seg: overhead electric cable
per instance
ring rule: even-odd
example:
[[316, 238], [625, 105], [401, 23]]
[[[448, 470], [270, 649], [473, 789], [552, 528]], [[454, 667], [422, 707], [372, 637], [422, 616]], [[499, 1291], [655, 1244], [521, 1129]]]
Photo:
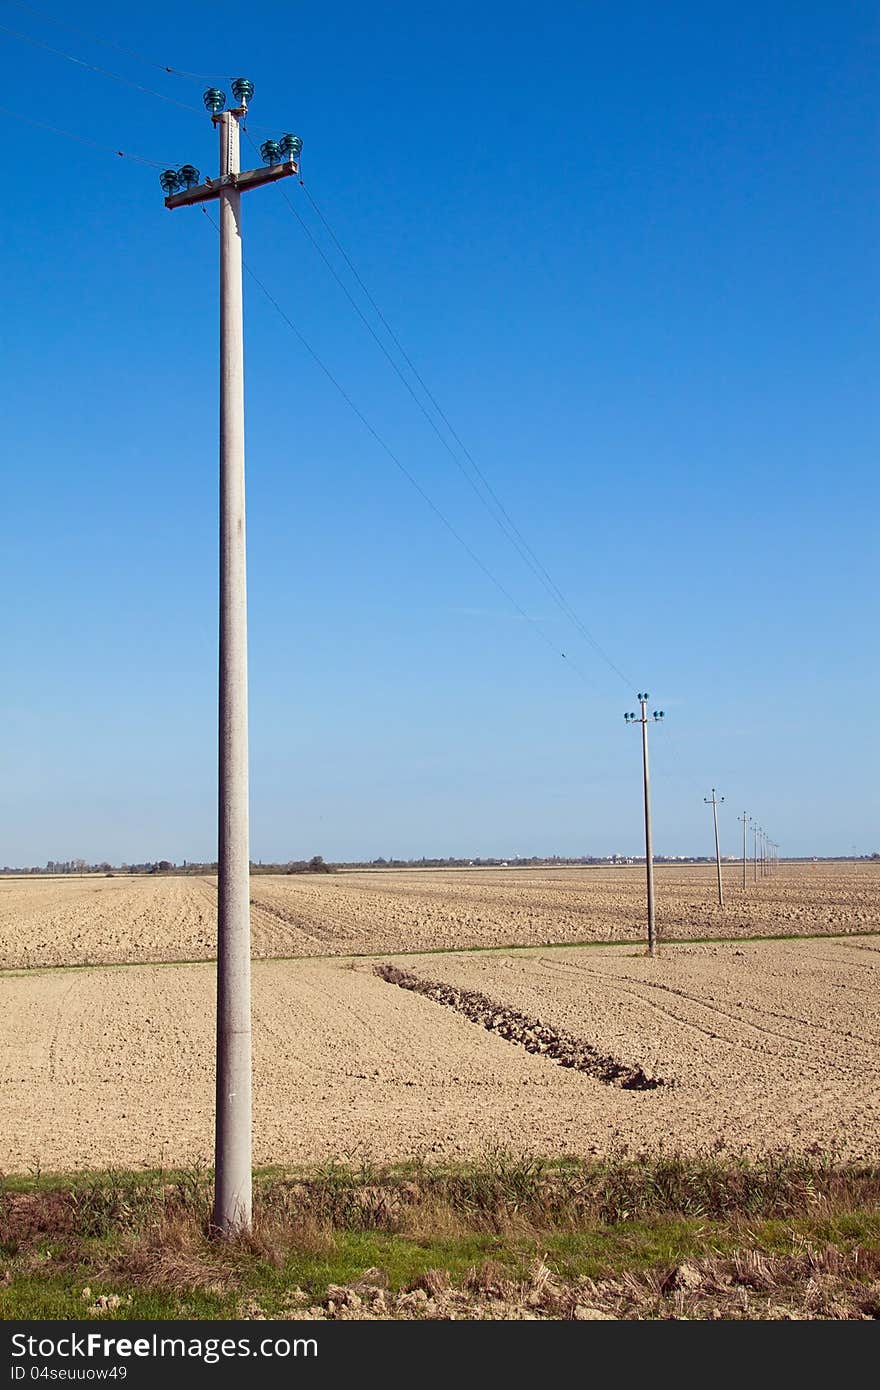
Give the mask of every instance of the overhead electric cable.
[[119, 157], [156, 169], [162, 170], [167, 166], [137, 155], [100, 143], [82, 135], [29, 118], [7, 108], [0, 107], [0, 115], [11, 118], [49, 132], [55, 135], [64, 137], [106, 153], [111, 153]]
[[69, 24], [22, 0], [7, 0], [7, 2], [38, 17], [55, 26], [86, 40], [115, 50], [162, 72], [189, 80], [208, 81], [215, 79], [218, 74], [201, 74], [189, 72], [160, 63], [132, 49], [126, 47], [113, 40], [102, 37]]
[[[603, 660], [630, 690], [634, 685], [612, 660], [588, 630], [527, 542], [470, 453], [460, 439], [390, 327], [344, 251], [342, 253], [370, 302], [424, 391], [476, 473], [483, 488], [483, 492], [471, 476], [377, 333], [367, 317], [284, 189], [279, 185], [280, 194], [393, 370], [484, 508], [556, 604]], [[343, 249], [334, 234], [334, 242]], [[484, 493], [491, 498], [495, 511]], [[256, 150], [255, 142], [248, 137]]]
[[[519, 603], [483, 561], [434, 501], [415, 476], [406, 466], [368, 419], [263, 282], [255, 273], [247, 262], [243, 261], [244, 269], [365, 428], [471, 559], [522, 618], [527, 621], [550, 649], [591, 689], [590, 683], [578, 665], [570, 660], [565, 652], [558, 648], [541, 626]], [[213, 227], [219, 232], [219, 225], [203, 206], [202, 211]]]
[[428, 399], [463, 454], [466, 458], [525, 553], [531, 560], [562, 609], [588, 642], [631, 689], [634, 684], [615, 664], [585, 626], [526, 539], [456, 430], [379, 306], [304, 180], [300, 179], [300, 183], [308, 199], [328, 234], [342, 256], [362, 291]]
[[[0, 31], [10, 37], [43, 50], [85, 69], [194, 114], [203, 117], [205, 113], [201, 107], [192, 106], [142, 85], [123, 75], [89, 62], [40, 40], [0, 24]], [[216, 81], [216, 75], [201, 75], [188, 73], [154, 61], [132, 50], [122, 49], [118, 45], [110, 44], [120, 51], [151, 67], [172, 75], [181, 76], [200, 81]], [[253, 129], [264, 130], [270, 129], [256, 124]], [[95, 42], [108, 42], [92, 36]], [[11, 0], [12, 3], [20, 4], [23, 0]]]
[[[654, 773], [661, 778], [670, 780], [676, 778], [687, 783], [695, 789], [704, 790], [704, 782], [686, 768], [682, 748], [678, 741], [671, 733], [665, 722], [659, 727], [660, 733], [654, 744], [655, 749], [664, 749], [663, 757], [655, 758]], [[671, 765], [664, 765], [664, 757]]]
[[[627, 686], [631, 687], [632, 683], [616, 665], [584, 625], [548, 572], [536, 555], [509, 514], [498, 496], [463, 443], [402, 345], [373, 298], [351, 260], [311, 193], [307, 189], [307, 194], [317, 214], [354, 275], [360, 287], [427, 397], [478, 477], [483, 492], [465, 468], [434, 420], [391, 355], [317, 240], [290, 200], [282, 189], [282, 194], [290, 209], [353, 307], [419, 409], [484, 507], [527, 566], [539, 580], [556, 604], [603, 660]], [[108, 69], [99, 66], [7, 26], [0, 25], [0, 33], [48, 52], [73, 64], [189, 112], [201, 116], [201, 109], [167, 96]], [[10, 0], [17, 6], [95, 42], [104, 43], [152, 67], [170, 74], [202, 80], [199, 74], [187, 73], [164, 64], [159, 64], [134, 50], [126, 49], [112, 41], [101, 39], [58, 21], [22, 0]], [[95, 148], [110, 148], [61, 130], [54, 132], [78, 140]], [[113, 152], [121, 157], [139, 160], [138, 156], [129, 156], [118, 150]], [[513, 602], [524, 617], [529, 617], [504, 590], [507, 598]], [[138, 160], [152, 167], [161, 168], [152, 161]], [[565, 653], [560, 653], [572, 668], [576, 669]], [[470, 552], [478, 563], [483, 566], [474, 552]], [[498, 583], [487, 569], [494, 583]], [[364, 424], [372, 430], [365, 419]], [[36, 126], [42, 123], [30, 122]], [[492, 506], [486, 499], [491, 498]], [[54, 129], [46, 125], [45, 129]], [[435, 508], [443, 520], [442, 514]]]
[[146, 87], [124, 76], [86, 61], [42, 41], [0, 24], [0, 31], [8, 36], [30, 45], [46, 51], [75, 65], [96, 73], [179, 108], [203, 116], [203, 110]]

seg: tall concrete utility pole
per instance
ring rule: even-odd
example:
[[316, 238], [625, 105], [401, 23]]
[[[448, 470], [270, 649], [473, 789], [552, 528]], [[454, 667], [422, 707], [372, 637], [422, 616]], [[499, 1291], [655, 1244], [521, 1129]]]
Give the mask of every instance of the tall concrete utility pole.
[[747, 854], [747, 831], [748, 815], [744, 812], [742, 816], [738, 818], [742, 823], [743, 829], [742, 877], [742, 881], [743, 891], [746, 892]]
[[760, 832], [759, 828], [756, 823], [753, 823], [754, 843], [754, 882], [757, 883], [758, 877], [758, 839]]
[[163, 172], [161, 179], [168, 209], [219, 200], [220, 263], [220, 535], [218, 857], [218, 955], [214, 1227], [224, 1235], [251, 1228], [252, 1219], [252, 1122], [247, 645], [241, 193], [297, 173], [301, 140], [292, 134], [263, 144], [260, 151], [267, 167], [241, 172], [239, 128], [255, 90], [249, 79], [235, 78], [231, 88], [238, 105], [225, 111], [226, 94], [212, 87], [204, 93], [204, 103], [219, 134], [219, 177], [199, 183], [199, 172], [191, 165]]
[[718, 805], [723, 803], [724, 798], [717, 799], [714, 787], [711, 798], [704, 798], [704, 802], [711, 805], [713, 810], [713, 817], [717, 875], [717, 885], [719, 906], [724, 907], [722, 873], [718, 831], [717, 810]]
[[624, 716], [626, 724], [642, 724], [642, 738], [646, 863], [647, 909], [648, 951], [652, 957], [656, 955], [656, 938], [654, 896], [653, 857], [648, 744], [648, 722], [660, 722], [665, 717], [663, 711], [653, 711], [650, 720], [647, 711], [648, 693], [639, 693], [640, 712], [638, 716], [633, 712], [627, 712]]

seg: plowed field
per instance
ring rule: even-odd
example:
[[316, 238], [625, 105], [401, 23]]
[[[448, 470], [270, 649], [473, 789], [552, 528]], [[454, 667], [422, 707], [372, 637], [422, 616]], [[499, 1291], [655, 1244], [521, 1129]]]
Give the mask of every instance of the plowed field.
[[[644, 932], [644, 871], [637, 867], [609, 869], [536, 869], [363, 872], [326, 875], [256, 876], [251, 880], [253, 952], [256, 958], [357, 954], [533, 944], [642, 940]], [[0, 967], [211, 959], [216, 952], [216, 884], [210, 878], [88, 878], [0, 879]], [[842, 934], [880, 929], [880, 863], [783, 866], [776, 877], [749, 882], [743, 893], [739, 868], [726, 867], [726, 908], [717, 906], [714, 866], [657, 868], [657, 919], [660, 936], [689, 939], [759, 935]]]
[[[718, 1144], [760, 1152], [773, 1147], [880, 1156], [880, 960], [879, 867], [866, 864], [789, 867], [743, 892], [730, 869], [725, 912], [714, 905], [710, 867], [657, 870], [660, 938], [685, 938], [650, 961], [643, 951], [643, 877], [641, 869], [421, 871], [253, 878], [255, 1109], [255, 1159], [260, 1164], [306, 1163], [329, 1157], [473, 1156], [492, 1144], [550, 1154], [604, 1152], [618, 1147], [692, 1150]], [[0, 1169], [98, 1167], [210, 1160], [212, 1150], [216, 887], [210, 878], [116, 878], [0, 880]], [[801, 939], [750, 941], [749, 936], [799, 935]], [[723, 935], [731, 940], [711, 945], [697, 938]]]
[[[511, 1008], [544, 1031], [556, 1029], [630, 1068], [639, 1067], [663, 1082], [654, 1089], [630, 1090], [575, 1069], [471, 1020], [465, 1012], [379, 978], [374, 961], [260, 961], [254, 967], [255, 1159], [262, 1164], [300, 1163], [328, 1158], [478, 1155], [490, 1143], [548, 1154], [604, 1152], [617, 1147], [692, 1150], [719, 1143], [756, 1152], [775, 1147], [879, 1156], [880, 1143], [880, 1028], [875, 1002], [880, 978], [880, 938], [670, 947], [654, 962], [630, 947], [578, 948], [506, 954], [399, 957], [408, 973], [488, 997], [498, 1008], [499, 1028]], [[0, 976], [0, 1166], [7, 1171], [209, 1161], [213, 1116], [214, 968], [198, 964], [25, 972]]]

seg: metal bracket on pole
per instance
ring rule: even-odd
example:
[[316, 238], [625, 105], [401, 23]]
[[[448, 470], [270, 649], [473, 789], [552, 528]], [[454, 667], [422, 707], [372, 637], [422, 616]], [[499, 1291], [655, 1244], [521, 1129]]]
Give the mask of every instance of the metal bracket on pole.
[[215, 179], [206, 179], [203, 183], [177, 193], [165, 198], [165, 207], [170, 209], [202, 203], [218, 198], [222, 188], [231, 186], [241, 192], [273, 183], [283, 178], [299, 174], [299, 167], [296, 161], [288, 160], [278, 164], [253, 169]]

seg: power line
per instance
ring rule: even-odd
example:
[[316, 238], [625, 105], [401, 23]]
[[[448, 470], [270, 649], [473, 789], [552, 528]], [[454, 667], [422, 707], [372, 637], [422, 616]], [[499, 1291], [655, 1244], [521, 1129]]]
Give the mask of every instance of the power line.
[[509, 529], [510, 535], [520, 553], [585, 639], [629, 688], [634, 684], [615, 664], [585, 626], [524, 536], [456, 430], [379, 306], [310, 190], [301, 177], [300, 183], [308, 199], [328, 234], [342, 256], [362, 291], [428, 399], [464, 456], [468, 461]]
[[[600, 646], [585, 627], [545, 568], [537, 558], [471, 455], [459, 438], [438, 403], [390, 327], [341, 244], [309, 192], [309, 198], [356, 277], [358, 282], [429, 399], [475, 471], [485, 491], [491, 498], [497, 511], [493, 510], [439, 429], [435, 421], [419, 398], [354, 298], [320, 245], [290, 200], [284, 195], [289, 207], [366, 327], [421, 412], [477, 496], [481, 503], [523, 560], [540, 581], [556, 604], [615, 673], [629, 686], [631, 683]], [[77, 66], [122, 84], [194, 114], [202, 115], [198, 108], [176, 100], [110, 70], [91, 63], [33, 37], [0, 24], [0, 31], [10, 37], [48, 52]], [[105, 43], [159, 70], [195, 78], [197, 74], [186, 74], [167, 65], [158, 64], [133, 50], [125, 49], [120, 45], [91, 36], [53, 19], [22, 0], [11, 0], [17, 5], [85, 37], [91, 37], [97, 42]], [[427, 495], [423, 493], [426, 499], [449, 528], [467, 549], [474, 559], [514, 605], [530, 622], [535, 623], [507, 592], [470, 549]], [[96, 148], [108, 148], [59, 129], [55, 132], [91, 145]], [[573, 669], [577, 669], [564, 653], [560, 653]], [[143, 160], [151, 167], [162, 168], [151, 161]], [[122, 151], [113, 151], [122, 157], [126, 157]], [[372, 430], [365, 418], [361, 417], [368, 428]], [[553, 643], [542, 633], [553, 648]], [[396, 457], [395, 462], [403, 469]], [[377, 434], [377, 438], [387, 448]], [[37, 126], [41, 123], [31, 122]], [[353, 402], [349, 402], [355, 410]]]
[[179, 108], [203, 116], [202, 110], [144, 86], [127, 77], [86, 61], [42, 41], [0, 24], [0, 32], [20, 41], [48, 52], [75, 65], [103, 76]]
[[162, 170], [166, 166], [137, 155], [98, 142], [73, 132], [38, 121], [6, 108], [0, 106], [0, 115], [14, 119], [40, 129], [45, 130], [55, 135], [70, 139], [105, 153], [111, 153], [121, 158], [129, 160], [151, 168]]
[[[406, 466], [368, 419], [260, 278], [245, 260], [244, 269], [355, 415], [377, 443], [474, 563], [517, 612], [527, 621], [550, 649], [591, 689], [590, 683], [580, 667], [569, 658], [565, 652], [559, 649], [537, 621], [527, 613], [503, 584], [488, 567], [434, 501], [415, 476]], [[203, 206], [202, 211], [210, 223], [219, 231], [218, 225]]]
[[202, 74], [192, 73], [159, 63], [135, 50], [127, 48], [113, 40], [101, 37], [71, 25], [22, 0], [7, 0], [7, 2], [40, 18], [53, 25], [88, 41], [113, 49], [164, 73], [195, 81], [212, 80], [217, 74]]
[[[43, 41], [0, 24], [0, 31], [10, 37], [48, 52], [73, 64], [196, 115], [203, 116], [203, 108], [195, 107], [147, 87], [121, 74], [89, 62]], [[105, 43], [150, 66], [172, 75], [181, 76], [197, 80], [215, 81], [215, 76], [191, 74], [154, 61], [132, 50], [124, 49], [110, 41], [91, 36], [95, 42]], [[23, 4], [23, 0], [11, 0], [12, 3]], [[268, 127], [254, 126], [260, 131]], [[23, 6], [30, 9], [34, 7]]]
[[[368, 420], [249, 266], [244, 265], [248, 273], [279, 313], [363, 424], [475, 563], [520, 615], [527, 620], [555, 654], [561, 657], [589, 688], [590, 684], [583, 672], [564, 652], [557, 648], [538, 623], [520, 605], [469, 545]], [[199, 110], [152, 91], [119, 75], [86, 62], [51, 46], [0, 25], [0, 31], [68, 60], [77, 65], [136, 88], [141, 91], [200, 115]], [[9, 112], [12, 116], [34, 126], [98, 149], [160, 169], [162, 165], [109, 147], [68, 131]]]
[[[630, 689], [633, 684], [608, 655], [587, 629], [517, 527], [498, 496], [461, 440], [388, 323], [335, 234], [330, 233], [368, 299], [428, 398], [479, 478], [483, 493], [469, 473], [379, 336], [320, 244], [284, 189], [279, 188], [282, 197], [327, 268], [410, 396], [486, 511], [548, 593], [553, 601], [595, 651]], [[306, 189], [311, 202], [330, 232], [329, 224]], [[257, 144], [247, 136], [255, 150]]]
[[695, 789], [699, 788], [701, 795], [705, 783], [684, 767], [684, 757], [680, 744], [664, 720], [658, 727], [658, 741], [655, 745], [658, 749], [663, 748], [671, 765], [671, 769], [661, 765], [655, 767], [655, 771], [658, 776], [665, 779], [675, 776], [686, 782]]

